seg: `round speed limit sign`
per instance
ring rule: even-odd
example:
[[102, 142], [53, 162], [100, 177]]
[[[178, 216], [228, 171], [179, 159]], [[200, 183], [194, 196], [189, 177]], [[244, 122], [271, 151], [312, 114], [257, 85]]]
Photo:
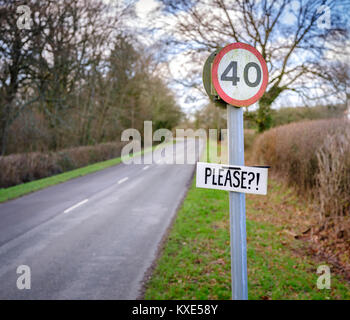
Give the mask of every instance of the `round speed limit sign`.
[[265, 91], [268, 83], [268, 72], [266, 62], [258, 51], [252, 46], [242, 43], [233, 43], [223, 48], [216, 56], [213, 62], [212, 73], [212, 81], [215, 89], [221, 99], [234, 106], [248, 106], [259, 100]]

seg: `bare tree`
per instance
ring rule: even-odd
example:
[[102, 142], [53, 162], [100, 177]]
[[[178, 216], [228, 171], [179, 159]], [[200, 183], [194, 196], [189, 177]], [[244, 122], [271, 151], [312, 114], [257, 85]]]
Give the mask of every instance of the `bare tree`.
[[259, 102], [258, 118], [256, 119], [260, 132], [270, 127], [271, 123], [270, 111], [272, 103], [284, 92], [288, 90], [296, 92], [301, 95], [305, 95], [322, 81], [328, 81], [329, 77], [320, 68], [320, 63], [327, 48], [325, 44], [335, 35], [346, 37], [348, 25], [342, 18], [345, 11], [339, 6], [347, 4], [340, 1], [304, 0], [263, 0], [259, 1], [249, 0], [217, 0], [199, 1], [195, 0], [188, 2], [179, 0], [174, 3], [163, 0], [164, 8], [176, 21], [172, 30], [174, 37], [167, 42], [172, 42], [198, 54], [201, 50], [208, 53], [231, 42], [242, 42], [250, 44], [258, 49], [268, 64], [269, 74], [269, 84], [265, 93]]
[[[158, 126], [170, 128], [180, 120], [182, 114], [165, 82], [158, 76], [156, 71], [159, 60], [136, 36], [131, 36], [133, 29], [124, 22], [134, 17], [134, 1], [115, 0], [110, 2], [102, 0], [38, 0], [0, 1], [0, 156], [12, 152], [34, 151], [39, 149], [45, 151], [115, 140], [123, 129], [131, 126], [142, 130], [144, 120], [155, 120]], [[29, 17], [30, 23], [22, 29], [17, 24], [20, 15], [16, 10], [22, 5], [30, 12]], [[9, 141], [14, 145], [7, 149]], [[17, 148], [16, 141], [20, 141]]]
[[[28, 87], [28, 83], [35, 78], [35, 57], [40, 55], [41, 46], [36, 46], [38, 35], [42, 30], [42, 25], [34, 24], [30, 24], [29, 29], [21, 28], [17, 25], [20, 16], [17, 12], [17, 8], [21, 3], [17, 1], [0, 1], [0, 97], [0, 155], [6, 154], [9, 127], [12, 123], [24, 109], [39, 99], [38, 95], [34, 96], [32, 91]], [[38, 2], [33, 0], [33, 4], [37, 9]]]
[[[47, 21], [47, 27], [43, 36], [45, 44], [40, 71], [42, 90], [46, 94], [43, 103], [43, 108], [48, 117], [53, 132], [51, 149], [56, 149], [62, 147], [60, 140], [64, 131], [76, 132], [75, 128], [76, 124], [70, 116], [73, 108], [81, 110], [77, 103], [83, 87], [87, 98], [83, 99], [82, 116], [79, 121], [82, 129], [79, 143], [85, 144], [91, 142], [90, 136], [92, 115], [94, 107], [97, 75], [103, 68], [106, 57], [105, 52], [109, 50], [109, 44], [120, 31], [122, 16], [127, 14], [128, 7], [120, 8], [113, 12], [113, 7], [99, 0], [90, 1], [86, 0], [58, 0], [51, 4], [39, 19]], [[111, 10], [114, 14], [110, 15]]]

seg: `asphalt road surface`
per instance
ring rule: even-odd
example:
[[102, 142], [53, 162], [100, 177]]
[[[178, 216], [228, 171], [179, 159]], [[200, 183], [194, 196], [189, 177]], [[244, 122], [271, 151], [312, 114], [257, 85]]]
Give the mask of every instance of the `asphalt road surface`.
[[[195, 164], [156, 164], [122, 164], [82, 177], [0, 204], [0, 299], [137, 299], [144, 275], [155, 259], [159, 244], [169, 226], [190, 184], [195, 168]], [[164, 155], [180, 159], [184, 157], [184, 153], [197, 158], [202, 146], [194, 148], [194, 144], [189, 145], [180, 140], [176, 154], [174, 145], [168, 145]], [[17, 289], [17, 280], [20, 276], [16, 270], [21, 265], [29, 266], [31, 274], [31, 289]], [[155, 151], [155, 155], [160, 155], [160, 151]], [[151, 157], [150, 152], [144, 157]]]

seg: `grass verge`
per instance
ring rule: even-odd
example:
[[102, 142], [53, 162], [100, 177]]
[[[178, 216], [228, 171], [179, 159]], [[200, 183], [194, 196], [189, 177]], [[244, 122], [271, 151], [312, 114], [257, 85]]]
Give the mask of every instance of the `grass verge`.
[[[69, 180], [75, 178], [79, 177], [102, 170], [118, 164], [122, 162], [122, 157], [116, 158], [100, 162], [80, 168], [49, 177], [25, 183], [15, 186], [7, 188], [0, 188], [0, 203], [3, 202], [20, 197], [29, 193], [43, 189], [47, 187], [55, 185]], [[133, 157], [138, 156], [151, 151], [160, 145], [152, 146], [152, 149], [143, 150], [140, 152], [135, 154]]]
[[[230, 247], [228, 194], [222, 191], [196, 188], [194, 183], [191, 187], [170, 233], [169, 238], [152, 276], [146, 287], [144, 299], [231, 299], [230, 266]], [[249, 291], [249, 299], [350, 299], [350, 285], [344, 280], [333, 274], [331, 280], [331, 289], [318, 290], [316, 284], [319, 276], [316, 272], [318, 266], [326, 263], [321, 261], [317, 262], [307, 256], [302, 256], [298, 252], [304, 244], [284, 232], [283, 224], [278, 223], [278, 219], [273, 220], [272, 224], [266, 217], [270, 214], [285, 214], [280, 211], [281, 206], [297, 206], [293, 192], [286, 193], [277, 181], [270, 180], [269, 198], [262, 209], [259, 196], [247, 196], [247, 244]]]
[[[304, 227], [313, 223], [313, 217], [309, 211], [309, 205], [297, 197], [295, 191], [284, 186], [275, 179], [270, 177], [268, 195], [246, 195], [248, 280], [249, 299], [350, 299], [350, 284], [341, 277], [331, 272], [331, 289], [317, 289], [317, 280], [320, 275], [316, 273], [318, 266], [328, 262], [314, 259], [307, 254], [307, 244], [293, 237], [306, 229]], [[229, 228], [229, 201], [227, 192], [216, 190], [196, 188], [195, 179], [179, 212], [149, 282], [146, 285], [144, 299], [231, 299], [230, 239]]]

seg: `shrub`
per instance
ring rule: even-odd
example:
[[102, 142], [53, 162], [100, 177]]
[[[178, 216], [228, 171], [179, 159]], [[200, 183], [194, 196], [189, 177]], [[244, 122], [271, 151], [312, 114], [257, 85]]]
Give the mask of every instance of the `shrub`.
[[8, 187], [22, 183], [31, 181], [46, 177], [47, 177], [91, 164], [121, 156], [122, 143], [104, 143], [93, 146], [85, 146], [67, 149], [52, 153], [41, 153], [37, 152], [22, 154], [17, 154], [0, 157], [0, 188]]
[[283, 177], [289, 185], [293, 186], [301, 193], [314, 197], [320, 208], [320, 217], [322, 221], [329, 219], [338, 221], [337, 225], [341, 224], [344, 216], [350, 217], [350, 122], [343, 119], [333, 119], [329, 120], [316, 120], [289, 124], [272, 129], [258, 136], [254, 144], [254, 160], [265, 165], [271, 165], [272, 171]]
[[317, 155], [319, 170], [317, 177], [317, 189], [320, 206], [320, 218], [324, 221], [336, 222], [337, 226], [344, 226], [344, 224], [348, 223], [344, 217], [350, 217], [350, 129], [349, 127], [343, 132], [338, 132], [335, 134], [327, 136], [321, 148], [317, 151]]
[[299, 191], [304, 192], [313, 188], [316, 184], [316, 177], [319, 169], [317, 155], [317, 150], [323, 145], [324, 141], [329, 134], [334, 134], [345, 131], [349, 125], [346, 121], [338, 119], [332, 119], [330, 120], [317, 120], [294, 123], [274, 128], [258, 136], [254, 144], [254, 160], [263, 164], [272, 166], [272, 170], [287, 179], [288, 184], [296, 186]]

